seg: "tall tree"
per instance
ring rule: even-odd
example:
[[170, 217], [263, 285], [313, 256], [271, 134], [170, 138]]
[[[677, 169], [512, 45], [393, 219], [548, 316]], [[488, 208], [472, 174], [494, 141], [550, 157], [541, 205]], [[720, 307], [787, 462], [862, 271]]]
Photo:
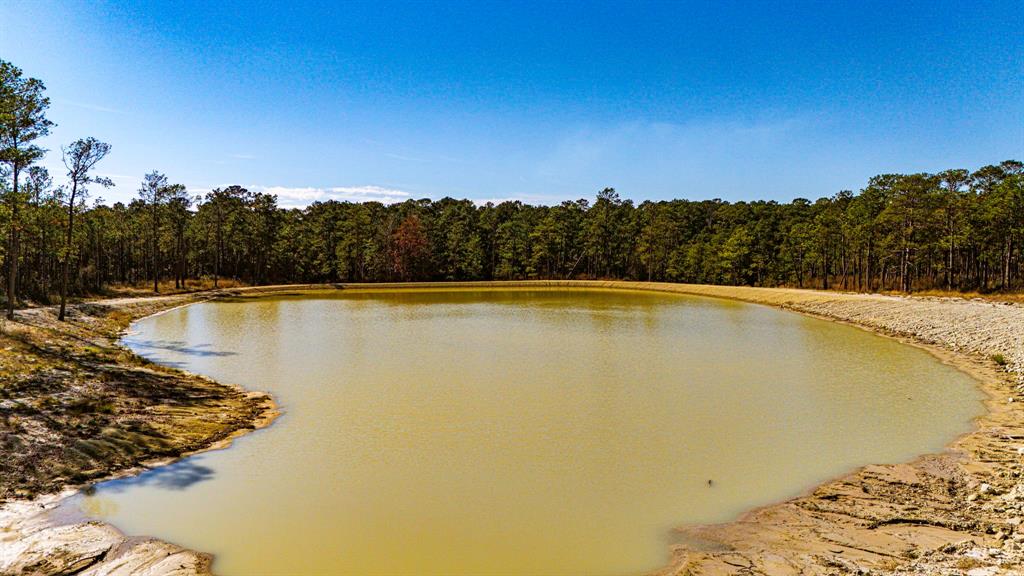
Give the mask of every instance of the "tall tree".
[[235, 185], [222, 188], [214, 189], [205, 196], [205, 208], [212, 213], [214, 240], [215, 240], [213, 264], [214, 272], [214, 288], [219, 287], [219, 280], [223, 271], [222, 267], [225, 249], [225, 241], [231, 222], [250, 196], [250, 191], [240, 186]]
[[632, 210], [632, 202], [623, 202], [614, 188], [605, 188], [598, 193], [596, 201], [588, 212], [587, 251], [591, 261], [591, 272], [602, 277], [611, 277], [620, 272], [623, 264], [622, 259], [626, 252], [622, 248], [624, 222], [624, 213]]
[[91, 172], [95, 165], [110, 152], [110, 145], [89, 137], [75, 141], [70, 146], [62, 148], [63, 161], [67, 170], [67, 176], [71, 190], [68, 201], [67, 216], [66, 241], [62, 254], [59, 319], [63, 321], [65, 317], [70, 261], [73, 254], [73, 244], [74, 222], [78, 204], [85, 200], [88, 185], [95, 184], [105, 187], [113, 187], [113, 182], [108, 178], [94, 176]]
[[17, 299], [18, 260], [20, 255], [19, 243], [21, 226], [20, 213], [25, 200], [19, 190], [19, 181], [22, 170], [37, 161], [46, 151], [32, 142], [48, 134], [52, 123], [45, 116], [50, 100], [43, 95], [46, 86], [37, 79], [24, 77], [21, 69], [6, 61], [0, 60], [0, 161], [10, 167], [12, 185], [6, 199], [9, 206], [10, 224], [8, 234], [7, 273], [7, 318], [13, 319], [15, 303]]
[[188, 194], [184, 185], [176, 184], [167, 187], [165, 196], [165, 200], [169, 219], [173, 228], [174, 245], [173, 249], [174, 257], [174, 267], [175, 289], [184, 287], [186, 271], [186, 231], [188, 222], [190, 218], [190, 208], [193, 200]]
[[151, 255], [151, 269], [154, 293], [159, 293], [160, 252], [158, 241], [160, 229], [160, 221], [162, 208], [165, 203], [169, 191], [167, 177], [156, 170], [145, 175], [139, 191], [139, 197], [148, 208], [150, 223]]
[[254, 285], [259, 285], [265, 283], [268, 267], [273, 256], [272, 251], [276, 235], [278, 215], [276, 196], [263, 193], [256, 193], [251, 195], [247, 203], [249, 222], [247, 227], [251, 234], [248, 239], [251, 271], [251, 280]]
[[411, 214], [402, 221], [394, 232], [391, 256], [394, 273], [400, 280], [407, 281], [417, 279], [422, 272], [427, 261], [428, 251], [428, 240], [424, 231], [421, 218], [415, 214]]
[[955, 280], [955, 267], [954, 255], [962, 233], [966, 188], [970, 182], [970, 174], [967, 170], [959, 169], [950, 169], [937, 174], [940, 182], [939, 203], [941, 212], [943, 216], [943, 224], [946, 247], [946, 259], [944, 263], [944, 271], [946, 290], [952, 290]]
[[26, 227], [31, 230], [32, 244], [30, 250], [35, 253], [35, 258], [31, 260], [29, 284], [35, 296], [45, 301], [49, 295], [49, 279], [46, 273], [48, 268], [43, 262], [52, 255], [48, 243], [50, 228], [47, 217], [52, 214], [52, 209], [57, 198], [53, 186], [53, 180], [46, 168], [37, 165], [27, 168], [28, 176], [25, 183], [26, 195], [28, 199], [28, 205], [31, 217]]

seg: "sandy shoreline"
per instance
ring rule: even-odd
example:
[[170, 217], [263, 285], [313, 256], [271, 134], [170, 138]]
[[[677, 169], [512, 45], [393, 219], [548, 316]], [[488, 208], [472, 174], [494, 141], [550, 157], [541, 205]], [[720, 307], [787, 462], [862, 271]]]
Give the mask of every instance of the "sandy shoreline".
[[[922, 456], [907, 464], [867, 467], [821, 485], [800, 497], [752, 511], [733, 522], [710, 526], [692, 526], [680, 529], [682, 543], [673, 549], [671, 564], [662, 574], [833, 574], [838, 573], [983, 574], [1014, 573], [1024, 555], [1024, 529], [1017, 533], [1024, 512], [1024, 481], [1020, 480], [1024, 447], [1024, 403], [1015, 400], [1024, 382], [1024, 306], [963, 299], [901, 297], [780, 289], [632, 282], [534, 281], [526, 282], [411, 283], [384, 285], [309, 285], [248, 288], [189, 295], [107, 300], [90, 304], [111, 310], [144, 308], [132, 320], [212, 297], [297, 293], [313, 290], [464, 289], [487, 287], [519, 287], [606, 288], [666, 292], [715, 297], [774, 306], [871, 330], [926, 348], [941, 359], [973, 375], [988, 396], [986, 413], [977, 420], [975, 430], [954, 441], [945, 453]], [[0, 508], [0, 573], [56, 574], [70, 567], [82, 574], [204, 574], [209, 572], [210, 557], [155, 540], [130, 538], [99, 522], [60, 528], [46, 524], [39, 504], [51, 507], [58, 498], [52, 495], [32, 502], [14, 501]], [[227, 436], [172, 458], [225, 445], [252, 427], [240, 427]], [[267, 408], [251, 426], [265, 426], [274, 416]], [[1007, 364], [1000, 370], [991, 356], [1000, 354]], [[138, 467], [119, 471], [116, 476], [139, 472]]]
[[[211, 298], [206, 293], [141, 298], [112, 299], [72, 306], [68, 325], [56, 324], [53, 307], [19, 310], [16, 321], [5, 326], [10, 337], [30, 341], [32, 356], [23, 360], [35, 364], [49, 356], [62, 358], [54, 371], [63, 376], [59, 385], [83, 389], [92, 373], [83, 377], [66, 369], [118, 366], [125, 371], [119, 375], [129, 386], [136, 377], [157, 378], [205, 399], [178, 406], [148, 406], [165, 414], [154, 419], [157, 423], [183, 428], [180, 434], [166, 436], [160, 446], [144, 448], [140, 458], [112, 463], [91, 472], [90, 482], [64, 481], [60, 490], [29, 499], [15, 497], [0, 505], [0, 575], [82, 574], [87, 575], [142, 574], [148, 575], [179, 574], [209, 574], [213, 557], [153, 538], [125, 535], [113, 526], [99, 522], [63, 523], [54, 521], [49, 512], [63, 500], [89, 484], [137, 474], [204, 451], [226, 448], [237, 438], [253, 430], [269, 426], [279, 413], [270, 395], [216, 382], [175, 369], [149, 370], [147, 362], [122, 348], [118, 343], [129, 322]], [[189, 430], [195, 419], [210, 419], [209, 425]], [[28, 375], [30, 379], [46, 378], [46, 370]], [[3, 477], [3, 491], [10, 493], [10, 478]], [[229, 412], [222, 421], [216, 421], [217, 410]], [[79, 390], [73, 401], [88, 395]], [[67, 345], [69, 340], [82, 349]]]

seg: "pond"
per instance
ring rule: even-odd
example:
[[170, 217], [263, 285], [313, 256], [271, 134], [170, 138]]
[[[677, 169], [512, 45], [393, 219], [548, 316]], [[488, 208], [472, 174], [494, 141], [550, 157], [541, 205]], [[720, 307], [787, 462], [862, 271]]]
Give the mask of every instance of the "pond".
[[675, 526], [728, 521], [753, 507], [783, 500], [863, 464], [897, 462], [937, 450], [971, 427], [971, 419], [982, 411], [981, 395], [970, 378], [922, 350], [859, 329], [762, 306], [688, 296], [616, 290], [468, 290], [346, 291], [197, 304], [138, 321], [125, 341], [130, 348], [152, 360], [273, 394], [284, 414], [271, 427], [240, 438], [231, 448], [201, 454], [133, 478], [107, 482], [65, 504], [135, 535], [150, 535], [214, 555], [218, 574], [494, 574], [641, 574], [666, 564]]

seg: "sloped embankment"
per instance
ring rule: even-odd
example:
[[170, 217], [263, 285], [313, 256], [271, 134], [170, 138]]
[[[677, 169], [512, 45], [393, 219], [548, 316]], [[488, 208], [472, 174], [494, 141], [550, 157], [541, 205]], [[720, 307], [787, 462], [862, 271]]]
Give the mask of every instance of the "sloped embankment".
[[[736, 521], [720, 525], [685, 527], [665, 574], [1014, 574], [1024, 557], [1024, 482], [1021, 478], [1024, 455], [1024, 402], [1019, 401], [1024, 379], [1024, 306], [962, 299], [876, 296], [797, 290], [645, 283], [564, 281], [445, 284], [442, 288], [519, 287], [622, 288], [703, 295], [771, 305], [848, 323], [922, 345], [943, 359], [975, 375], [990, 398], [975, 431], [958, 439], [945, 454], [926, 455], [906, 464], [868, 467], [822, 485], [805, 496], [750, 512]], [[215, 446], [273, 416], [269, 398], [147, 363], [115, 345], [117, 334], [132, 319], [218, 294], [248, 295], [331, 287], [289, 286], [175, 297], [112, 300], [78, 307], [71, 324], [57, 324], [49, 309], [21, 312], [17, 323], [9, 323], [0, 357], [4, 380], [0, 387], [0, 431], [4, 458], [0, 464], [0, 495], [11, 501], [0, 512], [0, 574], [207, 574], [210, 557], [151, 539], [128, 538], [99, 522], [54, 528], [38, 511], [52, 497], [27, 501], [34, 493], [51, 493], [65, 486], [127, 472], [141, 463]], [[439, 288], [431, 284], [345, 285], [336, 288]]]
[[118, 336], [131, 320], [191, 301], [191, 295], [88, 303], [72, 307], [68, 322], [58, 322], [51, 307], [19, 311], [15, 322], [5, 322], [0, 348], [0, 502], [8, 502], [0, 511], [0, 574], [142, 574], [207, 573], [211, 558], [156, 540], [127, 538], [111, 526], [93, 522], [53, 527], [41, 512], [62, 489], [122, 474], [227, 442], [237, 434], [261, 425], [273, 417], [274, 409], [269, 397], [168, 368], [152, 365], [117, 345]]
[[800, 290], [683, 286], [678, 291], [764, 303], [853, 324], [927, 347], [941, 358], [975, 375], [989, 396], [987, 413], [976, 422], [977, 429], [954, 442], [947, 453], [922, 456], [911, 463], [868, 467], [821, 486], [805, 496], [753, 511], [737, 521], [720, 525], [681, 528], [683, 544], [676, 548], [667, 574], [865, 574], [969, 574], [973, 576], [1022, 573], [1024, 558], [1024, 404], [1020, 393], [1024, 384], [1024, 306], [979, 300], [840, 294]]

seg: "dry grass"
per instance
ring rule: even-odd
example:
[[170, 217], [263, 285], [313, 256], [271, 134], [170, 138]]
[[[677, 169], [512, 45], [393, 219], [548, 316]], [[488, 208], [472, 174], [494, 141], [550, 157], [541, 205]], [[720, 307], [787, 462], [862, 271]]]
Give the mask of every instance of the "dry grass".
[[[912, 292], [912, 296], [933, 297], [958, 298], [965, 299], [978, 299], [999, 302], [1003, 302], [1024, 303], [1024, 293], [1018, 292], [993, 292], [989, 293], [952, 291], [940, 290], [924, 290]], [[906, 294], [893, 292], [889, 294]]]
[[[159, 282], [159, 295], [185, 294], [215, 289], [213, 279], [187, 279], [184, 287], [175, 287], [173, 280]], [[131, 284], [110, 284], [101, 296], [118, 297], [137, 297], [154, 296], [153, 285], [151, 281]], [[217, 288], [226, 289], [244, 287], [248, 284], [232, 279], [220, 279]]]
[[104, 477], [155, 458], [170, 457], [199, 449], [244, 428], [250, 428], [266, 407], [262, 399], [249, 396], [239, 390], [172, 369], [152, 365], [115, 344], [120, 331], [134, 319], [178, 303], [173, 299], [115, 307], [98, 304], [82, 304], [71, 307], [68, 322], [57, 322], [53, 307], [22, 311], [0, 337], [0, 501], [57, 491], [67, 484], [79, 484]]
[[987, 566], [986, 564], [975, 558], [971, 557], [964, 557], [957, 560], [955, 564], [955, 567], [961, 570], [968, 570], [981, 567]]
[[[922, 297], [955, 298], [968, 300], [977, 299], [999, 302], [1024, 303], [1024, 291], [1000, 292], [996, 291], [990, 292], [966, 291], [934, 289], [916, 290], [908, 295]], [[794, 285], [783, 285], [778, 288], [822, 291], [820, 283], [806, 283], [802, 289]], [[827, 290], [827, 292], [849, 293], [865, 293], [853, 288], [845, 288], [837, 285]], [[907, 292], [892, 290], [877, 290], [872, 293], [894, 296], [908, 296]]]

